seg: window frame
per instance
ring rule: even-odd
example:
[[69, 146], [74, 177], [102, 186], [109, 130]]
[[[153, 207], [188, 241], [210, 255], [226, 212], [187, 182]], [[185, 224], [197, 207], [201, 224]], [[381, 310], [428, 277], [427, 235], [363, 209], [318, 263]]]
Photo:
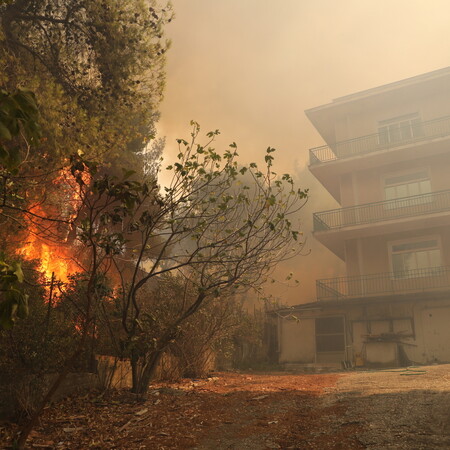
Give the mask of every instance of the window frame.
[[[335, 315], [331, 316], [315, 317], [314, 326], [314, 338], [315, 350], [316, 354], [323, 354], [334, 353], [336, 354], [341, 353], [345, 354], [346, 350], [346, 345], [347, 340], [346, 333], [346, 327], [345, 316], [341, 315]], [[343, 336], [343, 348], [340, 350], [318, 350], [318, 346], [317, 337], [320, 336]], [[341, 319], [342, 323], [342, 332], [336, 333], [337, 332], [327, 333], [317, 333], [317, 321], [325, 319]]]
[[[402, 207], [407, 207], [412, 205], [402, 205], [401, 199], [405, 199], [416, 196], [430, 194], [433, 192], [431, 173], [430, 166], [418, 168], [419, 167], [389, 172], [382, 175], [381, 180], [381, 190], [383, 201], [388, 202], [394, 202], [391, 204], [386, 204], [384, 209], [392, 209]], [[406, 189], [409, 190], [408, 185], [415, 183], [419, 184], [425, 181], [429, 181], [429, 192], [423, 192], [411, 195], [409, 194], [403, 197], [397, 197], [388, 199], [386, 195], [386, 188], [401, 186], [406, 186]], [[386, 182], [389, 178], [394, 178], [422, 172], [426, 174], [426, 176], [422, 178], [417, 178], [416, 181], [412, 180], [402, 183], [396, 183], [388, 185]], [[432, 201], [432, 196], [428, 196], [423, 199], [423, 203], [428, 203]]]
[[[415, 112], [391, 118], [378, 121], [377, 129], [378, 137], [379, 146], [388, 146], [397, 144], [406, 143], [423, 136], [423, 130], [421, 126], [423, 121], [419, 112]], [[409, 136], [404, 136], [406, 129], [408, 132]], [[398, 134], [398, 138], [394, 138], [396, 131]]]
[[[389, 263], [391, 275], [391, 280], [400, 280], [410, 278], [416, 278], [420, 277], [420, 275], [413, 277], [406, 274], [403, 276], [395, 276], [395, 273], [399, 273], [408, 272], [415, 270], [421, 270], [418, 268], [407, 270], [399, 271], [395, 272], [394, 270], [393, 255], [394, 257], [393, 248], [395, 246], [405, 244], [411, 244], [429, 241], [436, 241], [436, 247], [430, 247], [427, 249], [433, 249], [435, 248], [439, 250], [439, 256], [440, 262], [439, 266], [430, 266], [425, 269], [430, 269], [444, 266], [443, 265], [443, 251], [441, 239], [441, 235], [427, 235], [413, 238], [397, 240], [388, 242], [388, 249]], [[396, 252], [397, 254], [404, 253], [409, 253], [405, 251], [406, 252]], [[431, 276], [431, 270], [430, 273]]]

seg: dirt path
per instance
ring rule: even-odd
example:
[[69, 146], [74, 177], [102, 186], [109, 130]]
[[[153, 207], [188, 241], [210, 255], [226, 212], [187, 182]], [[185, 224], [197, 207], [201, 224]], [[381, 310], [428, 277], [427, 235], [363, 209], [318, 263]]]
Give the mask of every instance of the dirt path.
[[[203, 450], [287, 448], [302, 449], [450, 449], [450, 364], [395, 371], [308, 375], [219, 374], [206, 380], [186, 380], [181, 383], [154, 385], [146, 402], [139, 403], [127, 392], [118, 392], [108, 397], [97, 395], [68, 399], [47, 410], [40, 426], [33, 434], [29, 448], [82, 449], [192, 449]], [[14, 426], [0, 424], [0, 443], [7, 449]]]
[[349, 374], [339, 379], [334, 391], [329, 395], [344, 407], [345, 412], [341, 420], [361, 425], [356, 439], [366, 448], [374, 449], [450, 449], [450, 364], [433, 366], [371, 372], [358, 372]]

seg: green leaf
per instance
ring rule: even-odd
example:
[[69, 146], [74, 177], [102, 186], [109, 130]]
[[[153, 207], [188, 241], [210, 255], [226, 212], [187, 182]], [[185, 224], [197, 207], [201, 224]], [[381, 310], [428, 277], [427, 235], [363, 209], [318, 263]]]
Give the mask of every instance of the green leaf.
[[13, 273], [16, 275], [18, 281], [21, 283], [24, 281], [24, 277], [20, 262], [15, 261], [12, 264]]
[[12, 136], [10, 130], [3, 124], [5, 123], [0, 122], [0, 139], [11, 140], [12, 138]]
[[125, 180], [132, 176], [132, 175], [136, 174], [136, 171], [132, 170], [128, 170], [124, 168], [122, 168], [123, 175], [123, 179]]
[[[0, 328], [6, 330], [12, 329], [14, 325], [14, 321], [12, 317], [8, 314], [3, 314], [3, 311], [0, 310]], [[1, 304], [0, 306], [1, 308]]]
[[23, 319], [27, 317], [29, 313], [28, 300], [28, 295], [24, 294], [21, 294], [19, 304], [18, 302], [17, 315], [20, 319]]
[[22, 111], [28, 115], [33, 116], [37, 114], [38, 110], [35, 95], [32, 91], [26, 90], [19, 90], [14, 96], [14, 100], [18, 103]]
[[11, 329], [14, 325], [15, 321], [15, 317], [18, 305], [17, 300], [16, 302], [15, 296], [11, 291], [7, 291], [4, 296], [6, 298], [0, 304], [0, 324], [1, 328], [7, 330]]
[[0, 144], [0, 160], [4, 160], [8, 159], [9, 155], [9, 154], [6, 149], [2, 146]]

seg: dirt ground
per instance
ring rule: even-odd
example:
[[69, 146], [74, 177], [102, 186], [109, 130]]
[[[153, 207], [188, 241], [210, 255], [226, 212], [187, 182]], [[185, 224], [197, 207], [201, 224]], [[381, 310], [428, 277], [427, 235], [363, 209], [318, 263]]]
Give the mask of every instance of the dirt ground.
[[[130, 393], [123, 391], [105, 395], [93, 394], [83, 397], [67, 399], [47, 409], [38, 428], [32, 433], [29, 448], [68, 449], [196, 449], [200, 450], [249, 449], [384, 449], [450, 449], [450, 364], [379, 371], [362, 371], [333, 374], [294, 374], [216, 373], [206, 380], [185, 380], [179, 383], [153, 385], [146, 402], [138, 402]], [[0, 424], [0, 440], [3, 448], [9, 448], [16, 426], [9, 424]]]

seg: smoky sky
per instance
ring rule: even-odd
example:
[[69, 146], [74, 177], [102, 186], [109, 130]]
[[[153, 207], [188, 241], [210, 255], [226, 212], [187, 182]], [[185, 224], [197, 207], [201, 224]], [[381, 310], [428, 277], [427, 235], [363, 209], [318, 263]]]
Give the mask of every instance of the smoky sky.
[[167, 62], [167, 82], [158, 132], [166, 138], [166, 159], [171, 160], [176, 153], [176, 139], [189, 137], [189, 123], [191, 119], [198, 121], [204, 132], [220, 128], [221, 135], [217, 142], [217, 149], [224, 149], [234, 140], [238, 145], [238, 152], [243, 162], [261, 161], [268, 145], [277, 148], [275, 170], [280, 173], [288, 172], [295, 176], [297, 186], [310, 189], [310, 200], [300, 214], [301, 226], [307, 240], [304, 253], [312, 252], [278, 268], [278, 279], [292, 271], [301, 284], [294, 288], [276, 286], [275, 290], [285, 303], [294, 304], [314, 300], [315, 279], [346, 275], [343, 263], [319, 243], [314, 243], [311, 233], [313, 212], [335, 208], [339, 206], [307, 170], [309, 148], [325, 143], [304, 115], [304, 110], [330, 102], [334, 98], [442, 68], [450, 65], [450, 1], [443, 0], [172, 0], [176, 17], [165, 29], [172, 43]]

